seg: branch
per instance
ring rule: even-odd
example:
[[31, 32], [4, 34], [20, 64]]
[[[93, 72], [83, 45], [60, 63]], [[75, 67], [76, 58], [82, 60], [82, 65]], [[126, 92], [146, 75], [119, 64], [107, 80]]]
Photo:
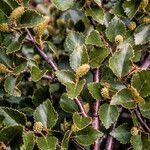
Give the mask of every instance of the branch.
[[[92, 125], [94, 129], [99, 130], [99, 122], [100, 124], [99, 120], [98, 111], [99, 111], [100, 101], [98, 100], [97, 99], [94, 103], [93, 110], [94, 108], [93, 117]], [[100, 71], [101, 70], [98, 69], [94, 70], [93, 77], [94, 82], [98, 83], [100, 80]], [[99, 150], [100, 144], [100, 142], [98, 138], [92, 146], [92, 149], [95, 150]]]
[[[113, 148], [113, 137], [110, 135], [109, 135], [106, 142], [106, 149], [104, 150], [112, 150]], [[117, 123], [119, 119], [120, 115], [117, 120], [113, 125], [110, 130], [110, 132], [114, 130], [116, 127]], [[120, 114], [121, 116], [122, 111], [122, 107], [120, 110]]]
[[150, 129], [146, 123], [144, 122], [142, 117], [140, 113], [136, 108], [135, 110], [134, 110], [137, 117], [141, 125], [150, 133]]
[[80, 100], [78, 99], [80, 98], [75, 98], [75, 101], [78, 106], [80, 110], [80, 112], [81, 112], [83, 117], [88, 117], [88, 116]]
[[150, 66], [150, 55], [149, 55], [142, 64], [141, 67], [141, 68], [146, 69], [148, 69]]
[[27, 32], [31, 42], [32, 42], [32, 43], [36, 48], [39, 53], [44, 60], [48, 62], [47, 63], [51, 66], [54, 71], [57, 71], [58, 69], [57, 65], [53, 62], [52, 58], [48, 57], [47, 55], [36, 43], [29, 30], [27, 28], [26, 31]]

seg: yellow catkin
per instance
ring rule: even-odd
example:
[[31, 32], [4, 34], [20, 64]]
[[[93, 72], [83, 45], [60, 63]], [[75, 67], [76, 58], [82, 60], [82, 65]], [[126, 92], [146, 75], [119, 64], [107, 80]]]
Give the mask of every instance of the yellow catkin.
[[130, 30], [134, 30], [136, 27], [136, 23], [132, 21], [128, 24], [128, 29]]
[[24, 7], [20, 6], [21, 7], [18, 7], [12, 11], [13, 12], [9, 15], [11, 16], [9, 17], [11, 21], [15, 21], [19, 18], [21, 17], [21, 14], [22, 16], [25, 10]]
[[0, 73], [7, 73], [8, 72], [8, 68], [3, 64], [0, 64]]
[[143, 18], [143, 23], [150, 24], [150, 18], [146, 17]]
[[76, 132], [80, 130], [74, 123], [71, 128], [72, 131], [75, 132]]
[[83, 64], [83, 65], [79, 67], [76, 71], [76, 75], [79, 77], [81, 77], [87, 73], [89, 71], [90, 67], [88, 64]]
[[105, 87], [101, 89], [101, 94], [103, 98], [107, 99], [111, 99], [110, 92], [109, 93], [109, 88]]
[[40, 122], [35, 122], [33, 128], [34, 131], [38, 133], [40, 133], [43, 129], [43, 124]]
[[132, 127], [130, 132], [132, 132], [130, 133], [134, 136], [138, 135], [139, 131], [140, 130], [136, 127]]
[[120, 35], [116, 35], [115, 40], [115, 42], [117, 45], [121, 43], [122, 41], [123, 43], [123, 37]]
[[149, 2], [149, 0], [142, 0], [139, 7], [141, 9], [145, 9], [147, 6]]
[[7, 23], [1, 23], [0, 26], [0, 31], [5, 32], [9, 32], [10, 31], [9, 27]]
[[130, 90], [135, 102], [137, 103], [144, 102], [144, 100], [140, 95], [136, 89], [134, 87], [130, 86], [129, 89]]
[[65, 20], [63, 19], [58, 19], [57, 22], [58, 27], [63, 28], [65, 25]]
[[34, 29], [36, 35], [40, 37], [44, 34], [44, 32], [48, 25], [49, 21], [49, 17], [47, 16], [46, 16], [44, 17], [44, 21], [43, 21], [37, 25]]

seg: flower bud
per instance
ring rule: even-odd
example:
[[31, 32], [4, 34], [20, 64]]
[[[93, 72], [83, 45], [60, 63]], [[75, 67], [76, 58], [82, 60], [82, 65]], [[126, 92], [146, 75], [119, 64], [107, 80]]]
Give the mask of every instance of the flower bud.
[[65, 20], [63, 19], [58, 19], [57, 22], [58, 27], [61, 28], [65, 26]]
[[9, 17], [11, 21], [15, 21], [19, 18], [21, 17], [21, 14], [22, 16], [25, 10], [24, 7], [20, 6], [21, 7], [18, 7], [12, 11], [13, 12], [9, 15], [11, 16]]
[[4, 23], [0, 24], [0, 31], [5, 32], [9, 32], [10, 31], [9, 27], [7, 23]]
[[0, 73], [7, 73], [8, 72], [8, 68], [3, 64], [0, 64]]
[[150, 18], [146, 17], [143, 18], [143, 23], [149, 24], [150, 22]]
[[136, 23], [132, 21], [128, 24], [129, 31], [130, 30], [134, 30], [136, 27]]
[[118, 46], [122, 41], [123, 43], [123, 37], [121, 35], [117, 35], [115, 38], [115, 42]]
[[79, 67], [76, 71], [76, 75], [79, 77], [81, 77], [87, 73], [89, 71], [90, 67], [88, 64], [83, 64], [83, 65]]
[[35, 34], [39, 36], [40, 38], [44, 33], [45, 29], [46, 29], [49, 22], [49, 18], [50, 17], [46, 16], [44, 17], [44, 21], [43, 21], [37, 25], [34, 29]]
[[140, 130], [136, 127], [132, 127], [130, 132], [132, 132], [130, 133], [134, 136], [138, 135], [139, 131]]
[[142, 0], [140, 4], [139, 9], [145, 9], [147, 6], [149, 2], [149, 0]]
[[34, 131], [38, 133], [40, 133], [43, 129], [43, 124], [40, 122], [35, 122], [33, 128]]
[[109, 88], [105, 87], [101, 89], [101, 94], [103, 98], [107, 99], [111, 99], [110, 92], [109, 93]]

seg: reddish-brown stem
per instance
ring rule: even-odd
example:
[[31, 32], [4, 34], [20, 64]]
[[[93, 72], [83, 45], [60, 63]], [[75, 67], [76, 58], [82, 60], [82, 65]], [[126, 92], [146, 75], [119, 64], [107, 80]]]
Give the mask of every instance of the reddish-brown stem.
[[[110, 134], [107, 139], [106, 146], [106, 150], [112, 150], [113, 148], [113, 138]], [[115, 129], [117, 122], [117, 120], [113, 125], [111, 129], [111, 131]]]
[[146, 123], [144, 122], [140, 113], [137, 109], [135, 109], [135, 113], [141, 125], [150, 133], [150, 129]]
[[78, 99], [80, 98], [75, 98], [75, 101], [78, 106], [83, 117], [88, 117], [88, 116], [80, 100]]
[[[112, 150], [113, 148], [113, 137], [110, 135], [109, 135], [106, 142], [106, 146], [105, 150]], [[110, 132], [114, 130], [116, 127], [119, 117], [118, 117], [117, 121], [113, 124], [110, 130]], [[122, 112], [122, 107], [120, 110], [120, 117]]]
[[[99, 118], [98, 113], [100, 104], [100, 100], [96, 100], [93, 105], [94, 105], [93, 108], [93, 112], [94, 110], [93, 114], [93, 118], [91, 119], [93, 119], [92, 124], [93, 128], [97, 129], [98, 131], [99, 129]], [[93, 78], [94, 82], [98, 83], [100, 80], [100, 71], [101, 70], [97, 69], [93, 71]], [[99, 150], [100, 148], [100, 142], [98, 138], [92, 146], [92, 150]]]
[[149, 55], [142, 64], [141, 67], [141, 68], [146, 69], [150, 67], [150, 55]]
[[47, 55], [36, 43], [29, 30], [27, 28], [26, 30], [27, 32], [31, 42], [32, 42], [32, 43], [36, 48], [39, 53], [44, 60], [48, 62], [47, 63], [51, 66], [54, 71], [57, 71], [58, 69], [57, 65], [56, 65], [52, 59], [53, 58], [48, 57]]

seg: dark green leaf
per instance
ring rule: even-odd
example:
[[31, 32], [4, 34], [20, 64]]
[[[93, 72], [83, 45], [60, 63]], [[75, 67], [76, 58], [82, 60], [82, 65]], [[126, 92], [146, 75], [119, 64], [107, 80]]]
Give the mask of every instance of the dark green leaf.
[[103, 135], [103, 133], [97, 130], [96, 130], [89, 126], [89, 127], [86, 128], [78, 132], [76, 132], [75, 138], [77, 141], [78, 142], [82, 145], [87, 145], [85, 146], [90, 145], [93, 143], [94, 143], [94, 141], [98, 138], [102, 137]]
[[91, 117], [83, 117], [78, 114], [79, 113], [74, 113], [73, 116], [73, 121], [78, 130], [81, 130], [88, 126], [91, 122], [92, 118], [91, 120]]
[[129, 124], [125, 123], [121, 125], [113, 130], [110, 134], [120, 142], [120, 143], [125, 144], [129, 143], [130, 141], [131, 134], [130, 131], [131, 128]]
[[128, 109], [131, 109], [136, 107], [136, 104], [133, 98], [132, 94], [130, 90], [125, 88], [125, 89], [120, 90], [120, 91], [113, 96], [110, 104], [113, 105], [120, 105]]
[[131, 83], [133, 87], [135, 87], [142, 97], [148, 97], [146, 96], [150, 95], [150, 89], [149, 91], [150, 87], [150, 82], [149, 78], [150, 74], [150, 70], [143, 70], [133, 75]]
[[37, 107], [34, 113], [34, 116], [35, 122], [40, 122], [42, 123], [44, 128], [50, 128], [54, 127], [58, 119], [58, 115], [53, 106], [52, 105], [51, 101], [49, 100], [48, 100], [44, 102]]
[[38, 137], [36, 141], [38, 146], [40, 149], [41, 150], [55, 150], [56, 148], [57, 143], [58, 145], [58, 139], [56, 137], [52, 136], [44, 137], [45, 136], [41, 137]]
[[114, 17], [109, 24], [106, 30], [106, 35], [108, 39], [112, 42], [116, 41], [115, 40], [115, 37], [118, 35], [122, 35], [120, 36], [125, 37], [126, 33], [126, 29], [125, 25], [118, 17]]
[[114, 123], [117, 119], [119, 115], [119, 108], [116, 106], [112, 106], [108, 104], [105, 104], [101, 105], [99, 112], [99, 115], [100, 119], [107, 130], [109, 127], [110, 127], [112, 123]]
[[100, 83], [89, 83], [88, 85], [88, 89], [90, 93], [95, 100], [101, 100], [102, 98], [100, 92], [101, 94], [102, 85], [101, 87]]
[[69, 113], [73, 113], [78, 111], [78, 106], [77, 105], [72, 99], [68, 98], [67, 94], [66, 93], [62, 95], [60, 101], [60, 105], [61, 107], [64, 111]]

